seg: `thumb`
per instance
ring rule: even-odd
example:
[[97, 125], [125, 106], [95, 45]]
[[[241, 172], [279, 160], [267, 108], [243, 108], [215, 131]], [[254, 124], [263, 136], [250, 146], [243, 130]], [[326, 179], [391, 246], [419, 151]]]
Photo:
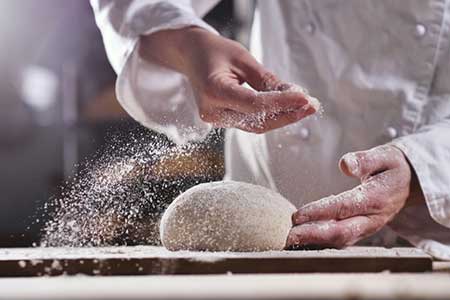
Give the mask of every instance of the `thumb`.
[[345, 175], [363, 180], [369, 177], [387, 170], [397, 167], [399, 163], [397, 157], [396, 149], [391, 146], [379, 146], [366, 151], [351, 152], [344, 155], [339, 162], [340, 169]]

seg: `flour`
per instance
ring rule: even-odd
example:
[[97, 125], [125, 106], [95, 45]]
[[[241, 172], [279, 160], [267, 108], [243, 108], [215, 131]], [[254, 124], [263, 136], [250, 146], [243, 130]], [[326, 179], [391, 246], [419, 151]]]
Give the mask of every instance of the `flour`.
[[128, 133], [128, 143], [119, 142], [123, 136], [112, 136], [109, 147], [84, 164], [79, 172], [63, 186], [60, 197], [52, 199], [45, 206], [42, 213], [51, 217], [45, 226], [42, 235], [41, 246], [71, 246], [75, 247], [86, 246], [101, 246], [132, 243], [159, 244], [158, 224], [162, 212], [176, 196], [176, 192], [201, 182], [201, 178], [193, 177], [197, 174], [217, 174], [221, 166], [210, 164], [205, 157], [198, 157], [190, 170], [184, 174], [177, 173], [184, 162], [193, 159], [195, 153], [202, 153], [215, 145], [220, 138], [218, 133], [214, 132], [202, 143], [192, 143], [180, 146], [173, 145], [167, 141], [148, 134], [148, 130], [144, 129]]
[[308, 90], [305, 88], [301, 87], [297, 85], [291, 85], [289, 89], [286, 91], [294, 92], [298, 92], [303, 94], [308, 102], [307, 106], [314, 108], [315, 111], [317, 112], [321, 112], [322, 108], [322, 107], [318, 99], [310, 95]]
[[[207, 178], [195, 178], [195, 174], [216, 174], [222, 169], [221, 165], [210, 165], [201, 157], [191, 164], [192, 170], [183, 170], [180, 165], [183, 161], [192, 160], [192, 155], [198, 151], [205, 150], [222, 138], [216, 132], [212, 133], [206, 140], [200, 143], [191, 143], [181, 146], [176, 146], [165, 140], [150, 137], [146, 129], [128, 133], [130, 141], [124, 145], [119, 146], [120, 137], [112, 137], [109, 148], [96, 154], [92, 159], [85, 162], [75, 176], [64, 183], [59, 196], [52, 199], [43, 207], [42, 214], [46, 219], [50, 216], [42, 232], [41, 246], [70, 246], [74, 247], [89, 246], [102, 246], [132, 243], [159, 244], [158, 226], [161, 214], [175, 196], [167, 192], [174, 189], [180, 191], [202, 182]], [[278, 114], [271, 112], [260, 112], [237, 120], [237, 124], [260, 128], [266, 120], [276, 118]], [[302, 92], [308, 101], [305, 110], [312, 106], [317, 112], [322, 109], [318, 100], [308, 95], [306, 90], [292, 85], [289, 89]], [[185, 173], [177, 177], [173, 175], [181, 170]], [[35, 224], [40, 223], [41, 216], [35, 219]], [[230, 124], [236, 126], [236, 120], [230, 120]], [[263, 93], [280, 93], [281, 91], [260, 92]], [[190, 130], [185, 130], [188, 136]]]
[[18, 263], [19, 267], [24, 268], [26, 267], [26, 262], [22, 260], [21, 259]]
[[[237, 114], [226, 111], [223, 112], [221, 116], [223, 126], [228, 127], [249, 128], [259, 129], [263, 128], [267, 121], [268, 120], [275, 120], [283, 113], [295, 112], [295, 109], [286, 111], [282, 110], [268, 111], [263, 111], [252, 113], [248, 113], [244, 116], [240, 114]], [[261, 96], [280, 95], [291, 92], [301, 93], [308, 102], [301, 109], [302, 111], [306, 111], [312, 107], [318, 116], [323, 113], [323, 108], [320, 103], [319, 100], [311, 96], [307, 90], [297, 85], [289, 84], [287, 89], [282, 90], [264, 91], [254, 91], [255, 94]]]

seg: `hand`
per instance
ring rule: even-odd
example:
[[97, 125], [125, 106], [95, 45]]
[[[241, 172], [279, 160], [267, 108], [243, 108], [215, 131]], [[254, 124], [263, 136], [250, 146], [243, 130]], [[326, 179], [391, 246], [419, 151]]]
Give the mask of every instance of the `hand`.
[[375, 233], [394, 218], [397, 213], [403, 208], [410, 194], [410, 188], [412, 173], [409, 164], [401, 151], [394, 146], [384, 145], [365, 151], [345, 154], [340, 162], [340, 169], [345, 175], [361, 179], [361, 184], [354, 189], [313, 202], [299, 209], [292, 217], [294, 226], [290, 231], [287, 242], [287, 247], [312, 245], [316, 246], [340, 248], [355, 244], [358, 241]]
[[[195, 27], [190, 27], [176, 30], [165, 30], [141, 38], [140, 53], [144, 58], [161, 63], [182, 73], [188, 77], [195, 93], [200, 116], [204, 121], [212, 124], [217, 127], [233, 127], [256, 133], [262, 133], [291, 124], [316, 112], [319, 103], [306, 96], [304, 92], [291, 84], [283, 82], [257, 62], [244, 47], [238, 43], [211, 33], [203, 29]], [[241, 86], [244, 82], [250, 85], [254, 90]]]

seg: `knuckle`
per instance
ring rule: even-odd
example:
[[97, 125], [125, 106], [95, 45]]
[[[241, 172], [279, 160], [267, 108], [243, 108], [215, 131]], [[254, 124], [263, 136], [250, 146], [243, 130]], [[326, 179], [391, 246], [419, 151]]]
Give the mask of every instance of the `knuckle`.
[[337, 215], [339, 219], [344, 219], [349, 217], [353, 215], [355, 210], [353, 206], [343, 202], [342, 202], [337, 206], [336, 217]]
[[338, 242], [341, 237], [341, 234], [340, 229], [339, 231], [335, 225], [328, 233], [327, 240], [334, 245], [337, 241]]
[[389, 187], [394, 190], [393, 191], [397, 192], [405, 190], [405, 187], [409, 189], [411, 182], [411, 173], [405, 172], [396, 172], [394, 176], [390, 176], [390, 178]]
[[338, 248], [343, 248], [350, 245], [352, 238], [351, 240], [352, 235], [349, 231], [344, 228], [340, 227], [338, 227], [334, 236], [334, 240], [333, 242], [335, 247]]
[[240, 66], [244, 66], [248, 64], [248, 60], [253, 58], [250, 53], [248, 49], [240, 43], [235, 41], [230, 41], [233, 46], [229, 53], [229, 58], [231, 59], [232, 63], [236, 64]]
[[367, 174], [371, 172], [371, 162], [366, 152], [357, 152], [354, 154], [359, 165], [359, 173], [362, 174]]
[[333, 198], [332, 206], [331, 206], [334, 210], [333, 212], [337, 219], [344, 219], [349, 217], [353, 215], [355, 210], [357, 209], [356, 205], [358, 202], [356, 198], [354, 190], [350, 190], [342, 193], [338, 195]]
[[230, 42], [234, 47], [235, 52], [236, 50], [236, 54], [239, 54], [248, 53], [248, 49], [240, 43], [236, 41], [232, 40], [230, 40]]
[[368, 202], [368, 207], [371, 211], [375, 211], [377, 212], [382, 211], [385, 205], [384, 197], [376, 195], [377, 196], [373, 195], [369, 197]]
[[372, 201], [370, 205], [370, 208], [372, 211], [379, 212], [383, 210], [385, 208], [383, 203], [380, 201], [374, 200], [376, 201]]
[[397, 159], [400, 159], [404, 157], [404, 155], [402, 151], [398, 148], [394, 146], [390, 145], [385, 145], [381, 146], [376, 148], [378, 148], [386, 153], [387, 153], [393, 157]]
[[228, 81], [228, 77], [224, 76], [222, 72], [218, 71], [209, 74], [205, 80], [202, 86], [202, 91], [204, 96], [215, 98], [216, 97], [220, 97], [224, 92], [230, 85]]
[[261, 80], [265, 91], [266, 90], [272, 90], [277, 88], [279, 84], [279, 82], [276, 76], [272, 73], [268, 71], [265, 71], [265, 72], [261, 74]]
[[333, 246], [337, 246], [341, 245], [344, 241], [345, 238], [342, 230], [341, 230], [337, 228], [330, 232], [329, 237], [328, 239]]

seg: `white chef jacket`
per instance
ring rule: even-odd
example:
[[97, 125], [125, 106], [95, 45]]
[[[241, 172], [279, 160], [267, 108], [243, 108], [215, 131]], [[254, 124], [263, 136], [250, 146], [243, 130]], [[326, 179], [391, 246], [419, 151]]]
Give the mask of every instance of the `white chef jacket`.
[[[340, 174], [337, 165], [340, 157], [347, 152], [368, 149], [381, 144], [392, 143], [404, 152], [417, 174], [427, 203], [404, 209], [389, 227], [414, 244], [440, 259], [450, 259], [450, 0], [410, 0], [406, 1], [370, 0], [335, 0], [269, 1], [258, 1], [258, 13], [253, 26], [252, 49], [256, 49], [262, 63], [283, 80], [301, 85], [321, 101], [324, 111], [322, 117], [312, 117], [262, 135], [257, 135], [234, 129], [227, 131], [225, 153], [227, 178], [263, 185], [278, 191], [298, 207], [314, 200], [352, 188], [359, 182]], [[92, 0], [97, 23], [102, 32], [109, 59], [118, 75], [116, 88], [119, 101], [129, 114], [145, 126], [164, 133], [178, 143], [205, 136], [212, 127], [200, 119], [190, 84], [184, 76], [155, 63], [143, 61], [136, 49], [141, 36], [165, 29], [197, 26], [216, 32], [200, 19], [217, 1]]]

